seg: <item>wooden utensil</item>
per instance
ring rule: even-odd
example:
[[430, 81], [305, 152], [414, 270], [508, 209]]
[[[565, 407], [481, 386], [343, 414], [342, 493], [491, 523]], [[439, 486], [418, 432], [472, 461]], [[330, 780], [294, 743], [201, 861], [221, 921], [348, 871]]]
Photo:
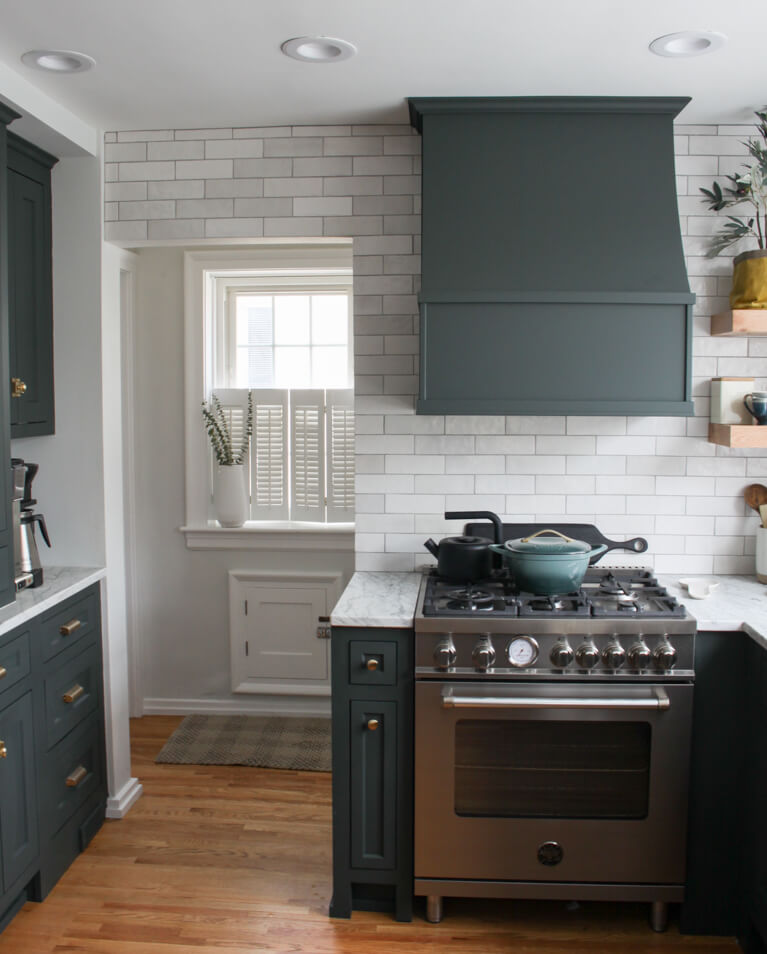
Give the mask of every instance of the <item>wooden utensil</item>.
[[767, 528], [767, 504], [762, 504], [759, 508], [759, 512], [761, 517], [762, 527]]
[[760, 506], [767, 504], [767, 487], [760, 484], [751, 484], [746, 487], [744, 491], [744, 498], [748, 506], [760, 513]]

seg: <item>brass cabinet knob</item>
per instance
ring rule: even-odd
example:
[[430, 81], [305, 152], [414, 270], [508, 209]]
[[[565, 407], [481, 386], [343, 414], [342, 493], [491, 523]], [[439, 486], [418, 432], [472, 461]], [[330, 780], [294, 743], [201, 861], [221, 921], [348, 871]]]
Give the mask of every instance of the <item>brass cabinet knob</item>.
[[68, 622], [61, 625], [59, 631], [61, 635], [65, 636], [70, 635], [82, 626], [81, 620], [77, 619], [73, 619]]
[[377, 730], [379, 726], [379, 719], [372, 718], [367, 721], [367, 729], [371, 731]]
[[371, 672], [375, 671], [379, 668], [380, 662], [377, 658], [372, 657], [367, 659], [366, 664], [366, 668]]
[[11, 391], [11, 396], [14, 398], [20, 398], [26, 393], [27, 389], [26, 383], [18, 377], [12, 377], [11, 382], [12, 386]]
[[0, 679], [1, 679], [7, 676], [7, 669], [4, 667], [0, 666]]
[[0, 758], [7, 758], [8, 754], [6, 744], [2, 741], [0, 741]]
[[64, 702], [68, 704], [74, 702], [84, 694], [85, 690], [81, 685], [77, 684], [62, 695], [62, 698]]
[[85, 779], [88, 774], [87, 769], [81, 765], [80, 765], [67, 776], [65, 782], [67, 787], [75, 788]]

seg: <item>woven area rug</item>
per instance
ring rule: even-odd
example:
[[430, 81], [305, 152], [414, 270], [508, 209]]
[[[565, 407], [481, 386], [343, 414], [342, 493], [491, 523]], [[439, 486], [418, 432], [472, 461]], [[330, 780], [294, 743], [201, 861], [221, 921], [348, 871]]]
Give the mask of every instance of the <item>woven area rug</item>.
[[238, 715], [194, 715], [187, 716], [167, 741], [155, 761], [161, 763], [212, 765], [235, 765], [326, 772], [331, 770], [330, 718], [273, 717]]

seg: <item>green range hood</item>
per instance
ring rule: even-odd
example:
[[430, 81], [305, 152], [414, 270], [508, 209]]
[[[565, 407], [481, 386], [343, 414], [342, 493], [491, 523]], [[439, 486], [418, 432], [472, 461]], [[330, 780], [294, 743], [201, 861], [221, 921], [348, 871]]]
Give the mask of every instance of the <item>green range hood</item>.
[[688, 98], [531, 98], [410, 98], [411, 123], [423, 136], [423, 212], [419, 414], [692, 415], [691, 376], [692, 295], [687, 280], [677, 207], [672, 122]]

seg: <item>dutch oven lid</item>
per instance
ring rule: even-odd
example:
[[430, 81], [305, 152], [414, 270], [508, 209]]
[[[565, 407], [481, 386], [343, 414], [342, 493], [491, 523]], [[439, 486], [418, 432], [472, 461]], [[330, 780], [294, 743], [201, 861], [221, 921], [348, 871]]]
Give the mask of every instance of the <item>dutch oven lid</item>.
[[[559, 555], [575, 554], [591, 552], [593, 546], [583, 541], [573, 539], [553, 529], [545, 529], [527, 537], [508, 541], [505, 545], [507, 549], [513, 552], [520, 553]], [[542, 534], [556, 534], [556, 539], [541, 538]]]

